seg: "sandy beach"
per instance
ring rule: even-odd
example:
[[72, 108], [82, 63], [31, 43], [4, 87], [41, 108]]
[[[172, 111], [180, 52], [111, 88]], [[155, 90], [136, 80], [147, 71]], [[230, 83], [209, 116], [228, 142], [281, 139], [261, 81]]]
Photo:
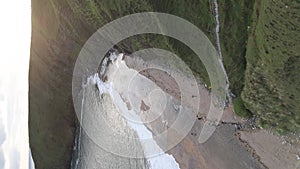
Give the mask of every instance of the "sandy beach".
[[[189, 134], [176, 146], [168, 152], [173, 155], [183, 169], [195, 168], [196, 169], [201, 168], [215, 169], [222, 168], [226, 169], [253, 168], [253, 169], [260, 168], [280, 169], [284, 168], [289, 169], [298, 169], [300, 161], [296, 159], [299, 157], [300, 149], [299, 144], [296, 143], [292, 144], [285, 143], [284, 139], [265, 130], [241, 130], [237, 127], [246, 123], [245, 119], [235, 116], [232, 104], [225, 108], [222, 119], [215, 132], [209, 140], [203, 144], [201, 144], [197, 141], [208, 112], [211, 100], [210, 93], [205, 84], [201, 83], [200, 79], [196, 79], [197, 81], [200, 99], [199, 110], [197, 113], [197, 120]], [[148, 69], [149, 65], [143, 61], [143, 59], [137, 57], [127, 56], [125, 58], [127, 66], [136, 70], [141, 70], [140, 73], [157, 84], [161, 89], [175, 98], [180, 101], [181, 100], [179, 86], [175, 79], [170, 77], [169, 73], [155, 69]], [[193, 99], [194, 94], [189, 85], [189, 77], [179, 75], [182, 81], [186, 82], [185, 88], [183, 90]], [[187, 102], [183, 104], [193, 109], [196, 107], [195, 106]]]

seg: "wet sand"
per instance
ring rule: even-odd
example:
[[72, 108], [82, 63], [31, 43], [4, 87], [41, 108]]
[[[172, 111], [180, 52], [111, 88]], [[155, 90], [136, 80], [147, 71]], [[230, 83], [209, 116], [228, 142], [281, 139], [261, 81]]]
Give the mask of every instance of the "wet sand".
[[292, 144], [286, 141], [285, 139], [265, 130], [256, 130], [258, 131], [248, 132], [243, 132], [245, 131], [240, 132], [241, 134], [241, 140], [245, 141], [246, 142], [252, 147], [255, 152], [260, 158], [261, 162], [263, 163], [271, 169], [284, 169], [282, 168], [291, 169], [299, 169], [300, 167], [300, 159], [297, 160], [297, 157], [299, 157], [300, 151], [300, 146], [299, 142], [297, 143], [292, 143]]
[[[209, 91], [201, 82], [198, 78], [197, 80], [200, 98], [200, 108], [197, 114], [197, 120], [189, 134], [176, 146], [168, 152], [174, 156], [182, 169], [199, 169], [206, 168], [210, 169], [219, 168], [227, 169], [254, 168], [252, 169], [263, 168], [278, 169], [280, 168], [295, 169], [300, 166], [296, 159], [298, 149], [300, 151], [299, 146], [295, 146], [291, 148], [286, 144], [280, 144], [280, 137], [272, 134], [264, 130], [252, 131], [241, 131], [237, 129], [237, 124], [245, 123], [246, 120], [236, 116], [234, 114], [232, 105], [229, 105], [224, 111], [221, 121], [222, 122], [209, 140], [203, 144], [198, 143], [198, 138], [200, 133], [210, 106], [211, 99]], [[168, 73], [154, 69], [147, 69], [148, 66], [141, 58], [125, 56], [125, 60], [128, 67], [138, 70], [144, 70], [139, 73], [156, 83], [162, 90], [179, 100], [181, 99], [179, 87], [174, 78], [170, 77]], [[194, 93], [190, 89], [188, 84], [186, 84], [184, 89], [192, 99]], [[182, 81], [189, 82], [188, 78], [183, 75], [180, 76]], [[195, 108], [195, 106], [188, 103], [182, 103], [191, 108]]]

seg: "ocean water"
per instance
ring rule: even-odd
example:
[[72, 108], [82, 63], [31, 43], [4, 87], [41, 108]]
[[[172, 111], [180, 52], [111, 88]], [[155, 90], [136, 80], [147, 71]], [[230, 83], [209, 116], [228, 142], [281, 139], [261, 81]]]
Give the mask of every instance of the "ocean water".
[[[173, 156], [164, 152], [154, 138], [152, 133], [143, 122], [140, 112], [136, 111], [134, 103], [132, 103], [132, 108], [128, 108], [127, 96], [131, 94], [126, 92], [124, 86], [129, 85], [121, 78], [127, 78], [134, 75], [141, 76], [134, 71], [129, 69], [121, 59], [122, 55], [117, 55], [113, 53], [110, 58], [114, 60], [113, 65], [109, 68], [110, 76], [114, 74], [113, 79], [109, 77], [107, 82], [102, 82], [97, 73], [89, 77], [81, 90], [83, 98], [81, 108], [80, 121], [82, 126], [79, 130], [78, 135], [78, 145], [75, 155], [78, 159], [74, 159], [75, 163], [72, 168], [78, 168], [82, 169], [89, 168], [114, 168], [151, 169], [180, 169], [179, 165]], [[154, 83], [149, 85], [154, 86]]]

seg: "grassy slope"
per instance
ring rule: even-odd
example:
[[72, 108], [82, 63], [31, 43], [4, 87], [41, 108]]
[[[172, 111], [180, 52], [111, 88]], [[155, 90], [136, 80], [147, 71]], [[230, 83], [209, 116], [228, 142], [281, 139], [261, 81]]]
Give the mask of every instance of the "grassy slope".
[[[247, 35], [247, 29], [252, 11], [254, 0], [243, 2], [236, 0], [227, 0], [225, 1], [219, 1], [220, 26], [220, 35], [224, 64], [228, 74], [231, 85], [230, 87], [233, 92], [238, 95], [240, 94], [243, 86], [243, 79], [246, 66], [245, 56]], [[184, 18], [197, 26], [206, 34], [213, 44], [215, 44], [214, 30], [215, 26], [214, 19], [212, 15], [213, 8], [212, 4], [205, 0], [193, 0], [189, 1], [183, 0], [171, 0], [167, 1], [151, 0], [150, 2], [154, 7], [154, 11], [165, 12]], [[209, 79], [206, 71], [203, 65], [194, 53], [189, 48], [177, 41], [173, 39], [169, 41], [172, 45], [174, 50], [189, 66], [194, 72], [202, 78], [205, 83], [209, 84]]]
[[300, 80], [299, 76], [300, 68], [300, 36], [299, 32], [300, 24], [299, 20], [300, 16], [300, 1], [275, 1], [267, 0], [260, 3], [256, 2], [255, 7], [255, 11], [253, 14], [253, 24], [251, 34], [250, 32], [247, 48], [247, 69], [245, 79], [245, 85], [242, 97], [246, 104], [247, 108], [260, 117], [260, 125], [263, 127], [271, 127], [282, 133], [286, 131], [300, 132]]
[[75, 129], [75, 119], [73, 111], [71, 91], [67, 90], [71, 88], [71, 83], [72, 71], [69, 53], [71, 46], [71, 42], [66, 42], [60, 34], [60, 19], [56, 9], [50, 1], [46, 1], [32, 0], [32, 43], [30, 65], [30, 91], [29, 96], [30, 106], [29, 131], [31, 148], [36, 167], [45, 169], [64, 168], [69, 168], [69, 164], [65, 163], [70, 161], [70, 155], [72, 151], [72, 147]]
[[250, 23], [250, 18], [251, 18], [254, 0], [241, 1], [239, 0], [227, 0], [225, 1], [219, 1], [220, 29], [220, 38], [224, 65], [226, 69], [229, 78], [230, 86], [231, 91], [236, 95], [240, 95], [241, 92], [244, 85], [244, 74], [246, 67], [246, 61], [245, 57], [246, 53], [246, 47], [248, 35], [247, 31], [249, 30], [247, 28]]
[[234, 110], [235, 114], [236, 114], [241, 117], [248, 118], [249, 118], [253, 115], [252, 114], [245, 106], [244, 102], [241, 97], [240, 95], [239, 97], [235, 98], [233, 102], [234, 108]]
[[[205, 0], [200, 1], [198, 0], [184, 1], [186, 0], [172, 0], [166, 1], [154, 0], [150, 0], [150, 2], [153, 6], [155, 12], [163, 12], [175, 15], [184, 18], [198, 27], [205, 33], [212, 42], [214, 41], [214, 34], [212, 31], [214, 27], [214, 19], [212, 15], [211, 16], [210, 6], [209, 2]], [[189, 66], [196, 76], [201, 77], [205, 83], [210, 84], [209, 80], [208, 75], [204, 66], [198, 57], [186, 46], [182, 43], [174, 39], [168, 39], [173, 48], [175, 53], [182, 59], [183, 59], [188, 66]]]

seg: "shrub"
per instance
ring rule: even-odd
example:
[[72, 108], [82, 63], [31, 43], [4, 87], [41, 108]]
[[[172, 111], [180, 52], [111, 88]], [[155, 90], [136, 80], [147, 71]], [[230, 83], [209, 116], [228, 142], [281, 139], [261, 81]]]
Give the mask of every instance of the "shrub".
[[244, 102], [240, 96], [236, 98], [236, 100], [235, 98], [233, 102], [234, 106], [234, 111], [236, 115], [246, 118], [248, 118], [252, 117], [252, 113], [247, 109], [246, 108], [244, 104]]

